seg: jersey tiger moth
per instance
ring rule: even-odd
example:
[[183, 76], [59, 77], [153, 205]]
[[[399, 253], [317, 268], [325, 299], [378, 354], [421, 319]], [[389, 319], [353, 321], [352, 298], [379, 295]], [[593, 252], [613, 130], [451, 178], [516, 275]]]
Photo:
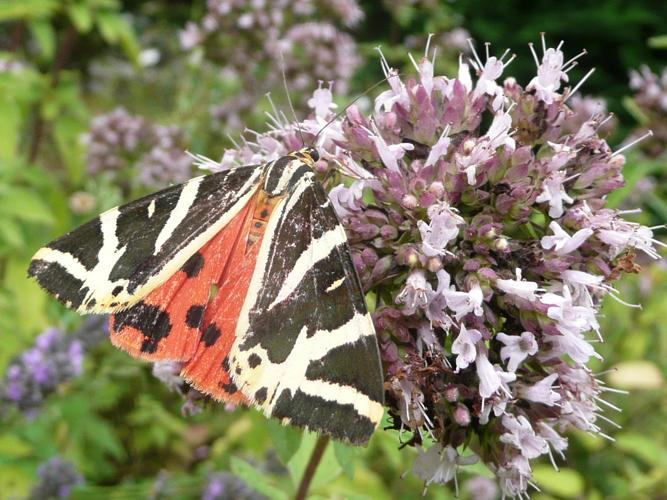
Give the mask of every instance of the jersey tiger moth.
[[194, 387], [220, 401], [255, 405], [268, 416], [355, 444], [365, 444], [383, 416], [383, 378], [375, 331], [351, 257], [346, 235], [323, 188], [315, 178], [312, 166], [320, 157], [313, 148], [304, 148], [261, 166], [242, 167], [196, 178], [108, 211], [36, 251], [27, 273], [62, 303], [80, 313], [110, 313], [111, 342], [136, 357], [150, 361], [171, 360], [183, 362], [182, 376]]

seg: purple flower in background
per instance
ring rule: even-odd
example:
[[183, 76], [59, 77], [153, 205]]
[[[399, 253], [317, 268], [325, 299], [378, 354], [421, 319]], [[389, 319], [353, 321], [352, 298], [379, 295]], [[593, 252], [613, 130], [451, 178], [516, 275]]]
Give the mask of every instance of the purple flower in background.
[[84, 478], [78, 472], [74, 464], [67, 460], [56, 456], [43, 463], [37, 470], [38, 482], [33, 488], [29, 498], [33, 500], [58, 499], [65, 499], [69, 498], [74, 487], [84, 483]]
[[231, 474], [223, 472], [217, 472], [210, 475], [207, 479], [203, 492], [201, 496], [201, 500], [262, 500], [268, 498], [255, 491], [246, 483], [241, 479]]
[[108, 171], [118, 175], [124, 170], [133, 167], [137, 167], [139, 183], [145, 186], [155, 188], [171, 183], [185, 181], [190, 177], [192, 160], [185, 152], [188, 142], [185, 132], [177, 126], [166, 126], [155, 124], [140, 116], [132, 115], [122, 108], [118, 108], [109, 113], [93, 118], [86, 140], [88, 148], [87, 155], [87, 163], [88, 171], [93, 174]]
[[319, 81], [335, 81], [337, 92], [345, 94], [352, 75], [361, 62], [355, 40], [344, 30], [358, 25], [365, 16], [357, 0], [282, 0], [262, 1], [234, 0], [208, 0], [204, 17], [198, 22], [188, 22], [180, 36], [182, 49], [189, 51], [200, 50], [206, 59], [223, 68], [222, 81], [229, 86], [235, 86], [242, 90], [237, 97], [211, 109], [211, 115], [227, 128], [242, 128], [245, 116], [252, 113], [267, 92], [281, 84], [282, 74], [286, 75], [287, 87], [298, 95], [297, 106], [306, 106], [301, 91], [312, 89]]
[[92, 347], [106, 337], [106, 332], [102, 317], [93, 316], [85, 320], [81, 327], [72, 334], [67, 334], [58, 329], [50, 328], [36, 338], [34, 347], [25, 351], [11, 361], [4, 377], [0, 382], [0, 402], [5, 410], [14, 407], [31, 417], [38, 413], [45, 399], [63, 384], [81, 375], [86, 347]]
[[467, 492], [473, 500], [494, 500], [498, 498], [499, 494], [498, 486], [494, 480], [490, 478], [482, 476], [477, 476], [464, 482], [463, 490]]
[[[428, 483], [455, 481], [455, 467], [461, 465], [456, 449], [473, 440], [479, 458], [495, 473], [503, 496], [525, 496], [532, 477], [531, 461], [543, 455], [563, 454], [568, 444], [562, 433], [574, 428], [603, 435], [599, 422], [602, 388], [587, 366], [591, 357], [599, 357], [590, 339], [602, 335], [597, 319], [602, 298], [615, 291], [611, 284], [630, 266], [636, 249], [658, 259], [660, 245], [651, 229], [623, 219], [623, 212], [605, 207], [607, 196], [622, 186], [624, 157], [611, 149], [598, 132], [605, 116], [578, 116], [567, 100], [576, 89], [569, 86], [568, 72], [580, 56], [567, 60], [561, 46], [549, 48], [544, 39], [541, 59], [534, 55], [539, 74], [524, 88], [512, 77], [499, 81], [512, 59], [507, 52], [495, 57], [487, 44], [484, 62], [474, 50], [470, 62], [478, 74], [475, 81], [462, 57], [457, 77], [434, 74], [433, 54], [428, 48], [420, 61], [413, 60], [417, 76], [403, 79], [380, 53], [381, 67], [388, 80], [388, 90], [381, 92], [367, 114], [353, 105], [316, 138], [322, 160], [315, 166], [348, 233], [353, 258], [364, 288], [376, 297], [374, 320], [386, 375], [386, 399], [393, 428], [412, 433], [409, 443], [421, 448], [414, 471]], [[225, 158], [263, 161], [300, 146], [295, 126], [274, 113], [271, 131], [225, 153]], [[315, 106], [321, 95], [313, 97], [314, 113], [299, 125], [308, 143], [334, 114], [324, 106]], [[203, 166], [215, 171], [229, 166], [209, 162]], [[263, 147], [259, 138], [271, 139], [270, 148]]]

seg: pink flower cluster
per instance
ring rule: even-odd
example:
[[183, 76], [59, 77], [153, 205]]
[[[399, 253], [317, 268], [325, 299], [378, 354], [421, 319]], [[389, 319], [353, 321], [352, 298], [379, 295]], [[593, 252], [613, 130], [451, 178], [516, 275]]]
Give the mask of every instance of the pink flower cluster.
[[[611, 390], [587, 368], [590, 358], [599, 358], [592, 343], [602, 338], [597, 317], [604, 295], [621, 300], [611, 284], [632, 266], [637, 250], [659, 259], [652, 230], [624, 219], [619, 211], [605, 207], [605, 196], [623, 185], [624, 156], [613, 152], [599, 134], [603, 118], [589, 115], [575, 131], [562, 126], [574, 117], [566, 101], [578, 89], [568, 87], [568, 73], [577, 57], [566, 61], [560, 46], [548, 49], [543, 39], [542, 56], [534, 53], [538, 74], [524, 87], [510, 77], [500, 80], [514, 55], [493, 56], [487, 43], [484, 58], [461, 59], [457, 77], [435, 76], [429, 48], [415, 66], [418, 77], [405, 80], [381, 57], [389, 88], [376, 98], [372, 112], [366, 114], [355, 106], [323, 129], [336, 110], [329, 87], [319, 86], [309, 103], [314, 113], [298, 125], [308, 141], [315, 139], [322, 158], [317, 165], [351, 243], [355, 265], [371, 304], [386, 375], [387, 405], [394, 424], [420, 452], [413, 469], [428, 484], [456, 480], [456, 468], [479, 459], [495, 472], [503, 495], [524, 497], [532, 478], [531, 461], [542, 455], [562, 456], [568, 445], [564, 432], [574, 428], [602, 435], [604, 393]], [[271, 132], [255, 135], [224, 154], [221, 163], [202, 160], [202, 166], [215, 170], [272, 160], [302, 145], [296, 127], [273, 113]], [[474, 454], [459, 454], [467, 446]]]
[[200, 23], [190, 22], [180, 34], [182, 47], [188, 51], [202, 46], [207, 59], [223, 67], [223, 76], [243, 90], [240, 101], [213, 107], [210, 112], [214, 118], [233, 126], [242, 124], [242, 115], [253, 109], [266, 92], [278, 86], [285, 71], [289, 89], [296, 91], [309, 90], [319, 81], [336, 81], [338, 91], [344, 94], [347, 90], [348, 82], [361, 62], [354, 39], [341, 29], [356, 26], [365, 16], [356, 0], [276, 0], [272, 1], [240, 0], [208, 0], [206, 13]]
[[141, 185], [153, 188], [162, 187], [171, 182], [183, 182], [190, 177], [192, 160], [185, 152], [188, 141], [184, 130], [174, 125], [161, 125], [153, 123], [141, 116], [128, 113], [124, 108], [118, 108], [109, 113], [97, 116], [92, 121], [86, 140], [88, 146], [87, 157], [87, 165], [89, 173], [98, 173], [104, 171], [110, 171], [116, 174], [127, 168], [136, 167], [138, 171], [138, 180]]
[[648, 129], [652, 131], [652, 137], [641, 144], [641, 151], [651, 158], [661, 157], [667, 150], [667, 67], [663, 68], [660, 74], [653, 73], [649, 67], [642, 65], [638, 71], [634, 70], [630, 72], [630, 88], [635, 91], [634, 101], [642, 115], [641, 127], [635, 135], [639, 136]]

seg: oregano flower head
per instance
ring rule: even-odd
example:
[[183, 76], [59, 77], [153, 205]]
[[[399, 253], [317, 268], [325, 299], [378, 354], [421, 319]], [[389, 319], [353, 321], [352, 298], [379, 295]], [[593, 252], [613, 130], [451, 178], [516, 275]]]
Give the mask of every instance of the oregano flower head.
[[613, 152], [600, 133], [604, 115], [580, 117], [568, 106], [568, 99], [581, 85], [572, 85], [567, 74], [581, 54], [568, 60], [561, 47], [548, 48], [543, 38], [541, 55], [531, 46], [538, 74], [524, 86], [505, 73], [513, 57], [507, 52], [495, 57], [487, 43], [483, 59], [475, 50], [470, 60], [461, 59], [457, 76], [434, 75], [434, 53], [427, 48], [421, 60], [413, 59], [417, 77], [403, 78], [379, 52], [389, 88], [378, 96], [369, 112], [351, 105], [343, 117], [322, 128], [335, 115], [331, 92], [316, 90], [309, 104], [314, 113], [300, 124], [287, 123], [276, 110], [269, 131], [226, 151], [220, 163], [203, 160], [201, 166], [214, 170], [269, 161], [302, 146], [298, 128], [307, 141], [316, 139], [321, 159], [316, 166], [330, 192], [330, 199], [346, 229], [358, 273], [371, 305], [385, 370], [388, 412], [393, 426], [420, 454], [412, 470], [428, 484], [455, 481], [457, 469], [480, 459], [495, 473], [503, 495], [524, 497], [532, 479], [531, 461], [545, 454], [555, 463], [568, 447], [565, 431], [575, 428], [605, 436], [600, 422], [606, 388], [587, 367], [591, 358], [600, 358], [591, 342], [603, 337], [598, 320], [601, 301], [606, 295], [621, 300], [612, 285], [631, 264], [636, 252], [659, 258], [653, 230], [625, 219], [623, 213], [607, 206], [606, 196], [623, 185], [624, 156]]

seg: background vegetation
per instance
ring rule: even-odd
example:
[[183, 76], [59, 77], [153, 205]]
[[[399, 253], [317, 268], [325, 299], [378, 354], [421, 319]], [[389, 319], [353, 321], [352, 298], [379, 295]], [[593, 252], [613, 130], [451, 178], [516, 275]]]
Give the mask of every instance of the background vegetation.
[[[246, 126], [263, 131], [268, 102], [262, 95], [271, 89], [277, 106], [285, 110], [278, 61], [270, 56], [271, 45], [288, 39], [287, 76], [300, 115], [318, 79], [334, 80], [339, 105], [382, 77], [374, 47], [380, 44], [393, 65], [410, 70], [407, 52], [420, 53], [429, 31], [442, 46], [437, 69], [454, 74], [458, 52], [466, 50], [464, 28], [477, 40], [519, 53], [509, 72], [525, 84], [536, 71], [526, 44], [545, 30], [550, 40], [564, 39], [571, 55], [586, 47], [589, 54], [571, 76], [575, 82], [592, 66], [599, 68], [583, 88], [618, 114], [618, 126], [610, 141], [617, 146], [629, 135], [651, 126], [657, 136], [629, 153], [626, 167], [627, 187], [609, 202], [625, 208], [643, 207], [643, 222], [658, 226], [667, 220], [667, 137], [657, 132], [667, 130], [667, 81], [662, 83], [663, 108], [642, 98], [642, 88], [630, 88], [628, 72], [646, 63], [659, 76], [667, 59], [666, 2], [512, 2], [362, 1], [363, 19], [345, 2], [309, 2], [312, 11], [286, 10], [277, 40], [261, 22], [262, 6], [255, 8], [256, 28], [239, 28], [241, 8], [214, 19], [218, 26], [202, 37], [193, 36], [211, 12], [203, 2], [88, 0], [4, 0], [0, 8], [0, 377], [0, 498], [50, 497], [95, 498], [230, 498], [255, 495], [247, 485], [274, 499], [293, 496], [316, 438], [266, 420], [255, 411], [211, 405], [195, 416], [182, 416], [182, 398], [152, 374], [150, 368], [111, 347], [99, 321], [82, 319], [61, 307], [24, 276], [30, 257], [38, 247], [107, 208], [191, 175], [184, 148], [218, 158]], [[624, 301], [643, 303], [643, 310], [630, 309], [610, 300], [604, 307], [605, 344], [598, 347], [604, 358], [597, 367], [611, 386], [632, 391], [610, 399], [623, 411], [613, 418], [623, 429], [606, 428], [616, 441], [572, 434], [566, 463], [557, 474], [547, 462], [535, 470], [542, 491], [534, 498], [661, 498], [667, 490], [667, 322], [667, 269], [661, 260], [621, 287]], [[365, 450], [338, 445], [328, 448], [313, 484], [312, 498], [418, 498], [423, 486], [408, 473], [415, 456], [411, 449], [399, 449], [397, 434], [378, 431]], [[17, 404], [9, 388], [18, 375], [9, 369], [41, 343], [36, 338], [53, 327], [68, 333], [40, 353], [56, 360], [47, 384], [28, 385], [35, 373], [21, 373], [20, 383], [32, 391]], [[490, 477], [489, 471], [474, 467], [459, 478], [464, 498], [471, 496], [465, 482], [477, 474]], [[303, 28], [310, 21], [333, 27], [329, 38]], [[428, 498], [453, 498], [452, 490], [436, 485], [426, 492]], [[49, 491], [69, 476], [75, 488]], [[232, 496], [213, 495], [215, 484], [222, 484]]]

